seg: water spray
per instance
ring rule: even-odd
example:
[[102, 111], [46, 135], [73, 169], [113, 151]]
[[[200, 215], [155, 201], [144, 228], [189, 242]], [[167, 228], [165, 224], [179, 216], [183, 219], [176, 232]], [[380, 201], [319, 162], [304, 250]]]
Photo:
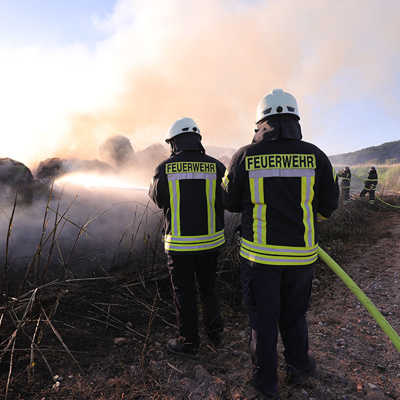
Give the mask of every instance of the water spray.
[[66, 184], [84, 187], [84, 188], [89, 189], [113, 189], [147, 191], [148, 187], [136, 185], [129, 181], [113, 175], [104, 175], [89, 173], [73, 173], [62, 176], [55, 181], [55, 185], [64, 185]]
[[361, 289], [343, 269], [320, 247], [318, 249], [318, 253], [320, 257], [333, 271], [345, 284], [353, 293], [367, 310], [370, 314], [375, 320], [384, 332], [389, 338], [397, 350], [400, 354], [400, 338], [397, 333], [380, 312], [372, 302]]

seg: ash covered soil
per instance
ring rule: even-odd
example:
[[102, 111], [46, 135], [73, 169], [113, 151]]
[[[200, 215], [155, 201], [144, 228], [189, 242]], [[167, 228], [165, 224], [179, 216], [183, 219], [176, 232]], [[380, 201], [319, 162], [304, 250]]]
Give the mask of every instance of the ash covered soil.
[[[96, 281], [57, 290], [58, 306], [53, 318], [53, 327], [59, 332], [65, 347], [48, 326], [40, 345], [48, 364], [37, 354], [34, 368], [30, 368], [30, 351], [14, 361], [12, 379], [9, 386], [8, 399], [32, 399], [36, 400], [59, 399], [95, 400], [134, 399], [192, 399], [231, 399], [240, 400], [261, 399], [248, 383], [252, 366], [247, 350], [247, 319], [245, 310], [241, 305], [237, 270], [218, 282], [223, 298], [223, 312], [225, 321], [224, 346], [216, 350], [208, 343], [203, 333], [201, 349], [197, 359], [183, 358], [166, 353], [165, 342], [175, 334], [175, 323], [168, 278], [148, 283], [133, 281], [124, 273], [117, 273], [112, 279]], [[371, 400], [400, 399], [400, 357], [394, 346], [355, 297], [327, 267], [319, 263], [316, 268], [311, 308], [308, 314], [310, 337], [310, 349], [318, 364], [318, 373], [302, 387], [288, 387], [285, 382], [285, 365], [281, 356], [279, 373], [281, 398], [295, 400], [367, 399]], [[395, 211], [376, 212], [370, 222], [375, 228], [375, 235], [362, 235], [355, 241], [342, 244], [340, 264], [366, 293], [397, 332], [400, 332], [400, 211]], [[4, 362], [0, 367], [0, 387], [5, 387], [10, 369], [9, 362]], [[4, 390], [0, 390], [0, 398], [4, 398]]]

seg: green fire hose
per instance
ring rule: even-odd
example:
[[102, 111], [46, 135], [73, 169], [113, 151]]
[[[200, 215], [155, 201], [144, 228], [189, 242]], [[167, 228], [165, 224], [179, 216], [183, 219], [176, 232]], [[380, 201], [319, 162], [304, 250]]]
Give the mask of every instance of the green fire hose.
[[400, 352], [400, 338], [397, 333], [380, 312], [372, 302], [366, 295], [351, 278], [321, 247], [318, 248], [318, 253], [320, 257], [346, 285], [349, 288], [379, 325], [384, 332], [389, 338], [399, 352]]
[[378, 196], [376, 196], [377, 199], [384, 204], [393, 208], [400, 209], [400, 206], [395, 205], [388, 203], [383, 200]]

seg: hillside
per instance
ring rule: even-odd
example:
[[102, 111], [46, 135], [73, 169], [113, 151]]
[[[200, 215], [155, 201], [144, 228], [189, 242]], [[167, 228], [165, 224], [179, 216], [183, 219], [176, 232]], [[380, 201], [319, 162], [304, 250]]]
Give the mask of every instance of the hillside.
[[335, 155], [329, 157], [332, 163], [336, 165], [355, 165], [368, 163], [369, 164], [392, 164], [400, 162], [400, 140], [396, 141], [388, 142], [378, 146], [369, 147], [353, 152], [346, 153]]

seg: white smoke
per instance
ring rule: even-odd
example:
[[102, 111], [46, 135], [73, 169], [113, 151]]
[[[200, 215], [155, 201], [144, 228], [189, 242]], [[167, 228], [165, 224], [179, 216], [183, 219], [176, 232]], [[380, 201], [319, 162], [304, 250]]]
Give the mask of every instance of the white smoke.
[[96, 157], [98, 147], [107, 137], [117, 134], [128, 135], [136, 149], [162, 140], [164, 132], [175, 119], [185, 115], [195, 118], [201, 128], [205, 143], [233, 147], [249, 142], [256, 105], [261, 96], [275, 87], [285, 88], [295, 94], [300, 104], [303, 128], [307, 139], [312, 139], [324, 126], [326, 116], [313, 113], [312, 105], [319, 104], [326, 110], [345, 100], [349, 102], [369, 98], [381, 104], [395, 116], [400, 112], [394, 89], [400, 64], [398, 48], [400, 4], [397, 0], [387, 0], [384, 5], [378, 0], [351, 0], [347, 1], [311, 0], [296, 2], [289, 0], [263, 0], [255, 1], [211, 0], [192, 2], [181, 0], [119, 0], [109, 18], [94, 21], [96, 29], [104, 29], [108, 36], [91, 50], [83, 43], [57, 48], [32, 47], [20, 48], [0, 48], [0, 120], [2, 135], [1, 156], [15, 158], [30, 165], [42, 159], [54, 156]]

